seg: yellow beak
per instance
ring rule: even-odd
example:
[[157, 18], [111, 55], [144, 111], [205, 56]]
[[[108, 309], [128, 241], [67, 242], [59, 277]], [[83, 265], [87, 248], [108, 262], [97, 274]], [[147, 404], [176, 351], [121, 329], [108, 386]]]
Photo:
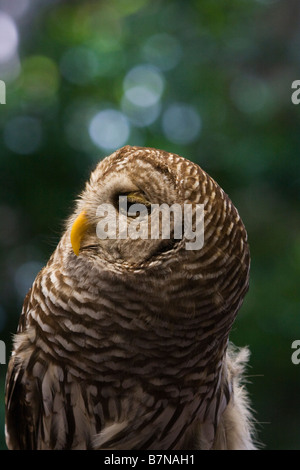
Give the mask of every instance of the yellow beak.
[[82, 239], [85, 233], [89, 226], [89, 223], [87, 219], [85, 211], [82, 211], [78, 216], [74, 222], [71, 231], [71, 236], [70, 234], [72, 248], [76, 256], [78, 256]]

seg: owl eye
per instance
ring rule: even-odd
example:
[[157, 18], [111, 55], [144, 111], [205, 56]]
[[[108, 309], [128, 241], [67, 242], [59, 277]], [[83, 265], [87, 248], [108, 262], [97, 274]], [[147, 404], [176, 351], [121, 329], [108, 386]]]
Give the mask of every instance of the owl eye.
[[149, 214], [151, 210], [151, 205], [149, 201], [148, 201], [143, 193], [138, 191], [134, 191], [136, 192], [132, 192], [118, 195], [117, 210], [122, 214], [128, 216], [126, 217], [135, 218], [141, 215]]

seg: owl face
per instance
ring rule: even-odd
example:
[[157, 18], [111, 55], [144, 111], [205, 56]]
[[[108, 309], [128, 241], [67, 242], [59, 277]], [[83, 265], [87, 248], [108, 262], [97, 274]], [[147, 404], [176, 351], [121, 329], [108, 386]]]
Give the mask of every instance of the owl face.
[[[78, 256], [86, 256], [92, 253], [109, 262], [129, 267], [138, 268], [156, 264], [172, 257], [185, 249], [185, 241], [188, 207], [190, 205], [190, 221], [192, 226], [195, 201], [200, 195], [193, 193], [194, 201], [190, 198], [193, 188], [192, 184], [187, 189], [189, 175], [197, 172], [197, 167], [183, 158], [153, 149], [133, 147], [125, 147], [99, 163], [88, 182], [79, 202], [75, 217], [71, 221], [70, 231], [73, 236], [75, 251]], [[191, 183], [199, 183], [194, 178]]]

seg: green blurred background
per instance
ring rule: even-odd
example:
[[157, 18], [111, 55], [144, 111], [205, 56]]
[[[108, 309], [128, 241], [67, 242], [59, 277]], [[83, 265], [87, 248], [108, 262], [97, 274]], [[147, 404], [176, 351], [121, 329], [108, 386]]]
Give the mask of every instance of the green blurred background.
[[[300, 78], [300, 0], [151, 0], [70, 1], [0, 0], [0, 78], [6, 82], [6, 104], [0, 104], [0, 338], [6, 343], [8, 360], [24, 297], [38, 271], [45, 263], [59, 240], [64, 220], [71, 212], [74, 199], [99, 159], [126, 144], [156, 147], [177, 153], [198, 163], [223, 187], [237, 207], [248, 230], [252, 259], [250, 290], [233, 328], [231, 339], [239, 346], [249, 345], [252, 353], [248, 387], [258, 423], [258, 437], [267, 449], [300, 449], [300, 367], [291, 363], [292, 342], [300, 338], [300, 154], [300, 106], [291, 104], [292, 82]], [[5, 449], [4, 432], [4, 382], [7, 365], [0, 365], [0, 448]]]

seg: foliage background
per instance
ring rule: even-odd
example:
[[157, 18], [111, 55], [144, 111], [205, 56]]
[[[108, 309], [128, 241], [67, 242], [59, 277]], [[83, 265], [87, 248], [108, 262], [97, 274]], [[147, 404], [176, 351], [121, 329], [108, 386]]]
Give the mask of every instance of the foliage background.
[[[237, 207], [248, 230], [252, 259], [250, 289], [230, 337], [239, 346], [250, 345], [252, 353], [248, 387], [258, 423], [258, 436], [267, 449], [300, 449], [300, 367], [291, 362], [291, 343], [300, 337], [300, 295], [299, 291], [300, 263], [300, 155], [299, 108], [291, 103], [291, 83], [300, 77], [300, 4], [298, 0], [171, 0], [50, 1], [28, 0], [0, 0], [0, 78], [6, 82], [6, 105], [0, 105], [0, 339], [6, 342], [8, 362], [12, 336], [16, 329], [24, 296], [38, 271], [46, 262], [60, 237], [64, 219], [71, 213], [73, 201], [98, 160], [124, 144], [152, 146], [175, 152], [200, 164], [227, 192]], [[4, 449], [4, 381], [7, 365], [0, 365], [0, 448]]]

